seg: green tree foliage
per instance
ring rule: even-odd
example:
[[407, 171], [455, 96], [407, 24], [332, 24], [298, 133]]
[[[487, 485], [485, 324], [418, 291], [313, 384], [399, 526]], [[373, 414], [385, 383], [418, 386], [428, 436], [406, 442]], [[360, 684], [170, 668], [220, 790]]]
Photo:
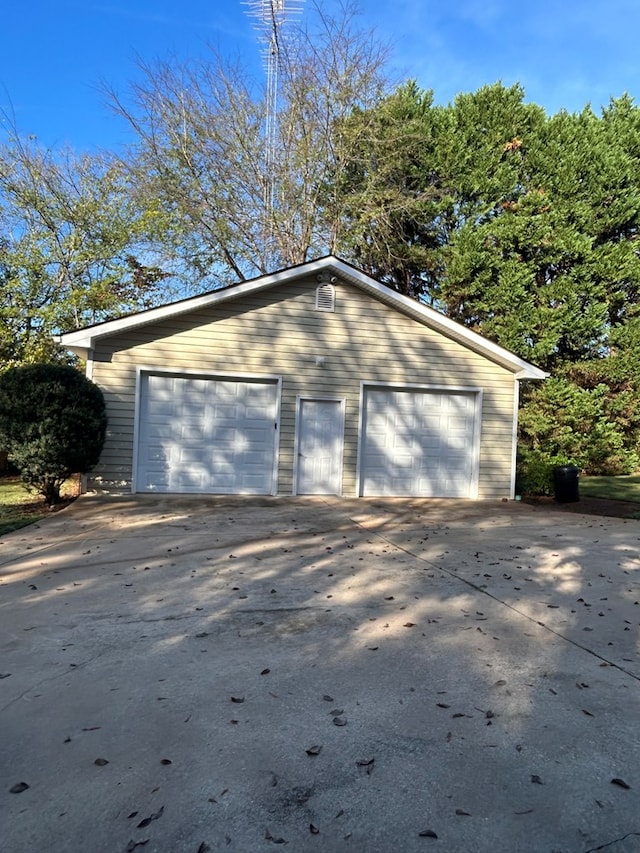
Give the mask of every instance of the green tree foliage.
[[0, 367], [47, 360], [65, 360], [53, 342], [51, 334], [112, 318], [135, 309], [145, 308], [165, 298], [163, 283], [167, 275], [156, 265], [149, 263], [146, 247], [152, 234], [157, 232], [157, 215], [132, 195], [122, 167], [108, 157], [45, 151], [34, 141], [16, 138], [0, 149]]
[[640, 269], [636, 240], [640, 215], [640, 112], [627, 97], [611, 103], [599, 118], [588, 108], [576, 115], [561, 112], [549, 119], [538, 105], [525, 104], [522, 87], [487, 86], [474, 93], [461, 95], [448, 107], [432, 106], [431, 94], [407, 83], [368, 114], [355, 113], [339, 132], [360, 137], [361, 150], [343, 179], [342, 249], [374, 274], [403, 291], [436, 304], [454, 318], [548, 370], [562, 363], [598, 356], [612, 328], [637, 311]]
[[601, 382], [590, 388], [581, 387], [564, 376], [550, 378], [533, 389], [526, 404], [520, 412], [520, 426], [527, 439], [524, 447], [553, 458], [561, 458], [572, 461], [586, 473], [602, 473], [615, 474], [630, 473], [638, 463], [638, 457], [635, 447], [629, 447], [629, 436], [625, 434], [624, 422], [618, 415], [615, 395], [606, 383]]
[[414, 82], [408, 82], [383, 101], [374, 111], [354, 110], [335, 132], [349, 156], [339, 172], [328, 183], [325, 201], [336, 214], [333, 218], [338, 225], [336, 240], [340, 253], [349, 257], [370, 274], [407, 295], [433, 302], [439, 290], [442, 273], [437, 251], [442, 242], [441, 206], [446, 192], [439, 173], [434, 167], [443, 111], [432, 106], [432, 92], [421, 92]]
[[540, 107], [525, 103], [523, 89], [496, 84], [459, 97], [447, 107], [432, 106], [431, 94], [408, 83], [378, 105], [370, 115], [355, 113], [338, 132], [361, 137], [361, 153], [343, 176], [342, 245], [346, 253], [378, 277], [403, 292], [433, 303], [453, 318], [552, 373], [555, 379], [525, 393], [521, 415], [521, 447], [532, 466], [570, 459], [593, 473], [630, 471], [638, 462], [639, 433], [634, 412], [640, 411], [640, 389], [636, 321], [640, 312], [640, 253], [637, 246], [640, 217], [640, 111], [627, 96], [612, 101], [599, 117], [588, 107], [576, 115], [562, 112], [548, 118]]
[[10, 460], [16, 465], [26, 486], [42, 495], [47, 503], [54, 504], [59, 501], [61, 484], [73, 474], [88, 472], [98, 461], [105, 439], [107, 422], [104, 398], [99, 388], [73, 367], [53, 364], [34, 364], [11, 368], [0, 375], [0, 445], [8, 451]]
[[[128, 96], [108, 92], [112, 107], [136, 132], [136, 143], [120, 162], [111, 157], [53, 156], [21, 141], [0, 151], [0, 353], [5, 365], [58, 357], [49, 333], [105, 319], [170, 298], [168, 271], [176, 274], [188, 293], [294, 265], [332, 251], [403, 293], [421, 300], [553, 374], [554, 381], [523, 393], [521, 444], [523, 449], [553, 458], [566, 453], [591, 470], [625, 470], [634, 463], [640, 437], [635, 417], [640, 401], [636, 321], [640, 316], [640, 110], [627, 95], [612, 101], [598, 114], [590, 108], [548, 116], [540, 106], [526, 102], [522, 86], [487, 85], [441, 106], [412, 80], [391, 90], [385, 76], [386, 51], [372, 35], [358, 28], [356, 7], [348, 0], [335, 18], [314, 4], [309, 25], [282, 39], [276, 123], [266, 121], [267, 94], [246, 69], [214, 55], [199, 62], [162, 61], [145, 67]], [[265, 144], [270, 129], [276, 132], [271, 146]]]

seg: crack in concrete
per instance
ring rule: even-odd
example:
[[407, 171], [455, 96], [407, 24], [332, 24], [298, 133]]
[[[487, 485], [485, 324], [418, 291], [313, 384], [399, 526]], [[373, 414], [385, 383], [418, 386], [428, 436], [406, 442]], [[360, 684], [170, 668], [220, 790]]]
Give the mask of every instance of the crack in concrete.
[[623, 841], [630, 837], [635, 836], [640, 837], [640, 832], [632, 831], [619, 838], [613, 840], [605, 843], [596, 847], [590, 848], [584, 853], [596, 853], [596, 851], [600, 851], [604, 850], [612, 845]]
[[[167, 621], [179, 621], [191, 619], [201, 619], [206, 617], [206, 614], [197, 614], [187, 613], [189, 614], [184, 614], [161, 616], [163, 617], [130, 619], [120, 623], [128, 625], [143, 623], [153, 623]], [[122, 618], [118, 616], [117, 618]]]
[[[10, 556], [0, 554], [0, 567], [4, 568], [9, 566], [13, 563], [24, 559], [42, 555], [43, 552], [60, 547], [60, 541], [56, 541], [25, 547], [21, 553]], [[83, 528], [78, 534], [66, 536], [64, 544], [65, 548], [70, 543], [79, 543], [82, 547], [84, 544], [84, 540], [88, 540], [88, 534], [97, 529], [103, 527], [103, 522], [97, 522], [87, 528]], [[18, 534], [21, 531], [13, 531]], [[42, 527], [38, 530], [42, 531]], [[12, 580], [8, 577], [7, 580]]]
[[91, 663], [114, 649], [110, 647], [99, 652], [94, 656], [56, 674], [42, 679], [24, 690], [5, 705], [0, 708], [0, 714], [7, 710], [27, 695], [27, 694], [45, 684], [71, 674]]
[[591, 655], [640, 683], [640, 676], [604, 656], [590, 648], [570, 638], [524, 612], [508, 602], [501, 599], [483, 587], [463, 577], [452, 570], [442, 566], [410, 550], [406, 547], [392, 540], [382, 533], [368, 529], [355, 519], [349, 518], [351, 522], [361, 529], [366, 531], [371, 536], [375, 536], [387, 544], [426, 564], [431, 568], [442, 572], [459, 581], [479, 593], [502, 605], [537, 626], [542, 628], [562, 640]]

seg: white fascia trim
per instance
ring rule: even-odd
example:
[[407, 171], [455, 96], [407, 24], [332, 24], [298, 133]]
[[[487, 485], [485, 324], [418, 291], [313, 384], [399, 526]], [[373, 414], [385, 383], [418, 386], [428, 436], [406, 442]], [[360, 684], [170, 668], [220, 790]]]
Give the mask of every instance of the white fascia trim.
[[519, 397], [520, 395], [520, 384], [514, 376], [514, 394], [513, 415], [512, 438], [511, 471], [510, 497], [511, 501], [515, 498], [516, 480], [517, 452], [518, 436]]
[[[340, 262], [333, 258], [325, 258], [320, 260], [300, 265], [272, 274], [236, 284], [209, 293], [161, 306], [83, 329], [63, 334], [57, 337], [58, 342], [67, 348], [78, 347], [92, 347], [95, 341], [101, 338], [203, 308], [208, 307], [279, 284], [300, 276], [301, 272], [308, 275]], [[342, 264], [347, 272], [347, 266]]]
[[59, 343], [68, 348], [92, 348], [96, 339], [211, 306], [289, 281], [303, 275], [309, 275], [330, 269], [350, 282], [378, 295], [385, 301], [395, 305], [404, 312], [421, 318], [432, 328], [460, 342], [468, 344], [478, 351], [517, 371], [517, 379], [545, 379], [548, 374], [496, 344], [416, 300], [400, 294], [347, 263], [332, 255], [323, 258], [201, 295], [80, 330], [58, 336]]
[[453, 339], [470, 345], [476, 350], [489, 356], [518, 370], [517, 379], [545, 379], [548, 374], [505, 349], [464, 326], [416, 300], [399, 293], [352, 269], [349, 274], [354, 278], [359, 276], [369, 289], [378, 293], [387, 301], [395, 302], [400, 307], [412, 314], [421, 316], [429, 327], [442, 332]]

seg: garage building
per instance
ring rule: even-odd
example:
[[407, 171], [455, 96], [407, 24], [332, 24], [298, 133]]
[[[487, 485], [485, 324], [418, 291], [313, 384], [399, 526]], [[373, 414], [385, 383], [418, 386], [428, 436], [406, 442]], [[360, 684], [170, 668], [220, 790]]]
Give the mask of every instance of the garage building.
[[519, 381], [546, 377], [543, 371], [421, 303], [401, 295], [338, 258], [330, 257], [60, 336], [61, 344], [86, 359], [87, 373], [105, 393], [109, 420], [108, 437], [99, 465], [89, 476], [89, 489], [151, 493], [456, 497], [490, 499], [514, 496]]

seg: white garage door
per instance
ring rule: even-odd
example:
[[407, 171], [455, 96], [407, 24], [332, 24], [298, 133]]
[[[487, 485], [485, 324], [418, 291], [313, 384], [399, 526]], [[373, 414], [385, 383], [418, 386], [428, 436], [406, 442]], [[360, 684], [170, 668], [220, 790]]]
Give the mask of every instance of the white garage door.
[[274, 490], [274, 471], [277, 406], [277, 386], [275, 382], [178, 376], [166, 374], [142, 374], [140, 394], [136, 491], [235, 494], [271, 494]]
[[470, 392], [399, 390], [368, 388], [364, 394], [363, 433], [361, 455], [361, 495], [373, 496], [474, 497], [477, 490], [478, 393]]

